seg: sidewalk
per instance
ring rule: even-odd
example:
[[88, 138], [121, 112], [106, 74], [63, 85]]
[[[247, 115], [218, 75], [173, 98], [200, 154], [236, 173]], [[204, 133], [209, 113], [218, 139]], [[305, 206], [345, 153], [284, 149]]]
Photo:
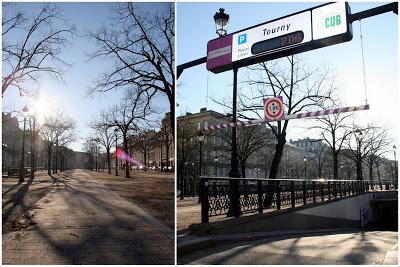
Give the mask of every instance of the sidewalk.
[[229, 265], [243, 264], [252, 265], [306, 265], [327, 264], [332, 265], [355, 264], [360, 265], [383, 264], [398, 265], [397, 244], [398, 233], [394, 231], [365, 231], [357, 229], [324, 229], [326, 230], [294, 231], [281, 231], [263, 232], [243, 234], [215, 235], [204, 237], [199, 237], [187, 235], [178, 237], [178, 264], [207, 265], [214, 265], [218, 264]]
[[23, 230], [8, 233], [3, 235], [3, 264], [174, 264], [174, 232], [145, 212], [136, 205], [127, 201], [109, 188], [83, 171], [74, 171], [70, 177], [59, 178], [52, 190], [36, 204], [35, 209], [30, 212], [34, 224]]

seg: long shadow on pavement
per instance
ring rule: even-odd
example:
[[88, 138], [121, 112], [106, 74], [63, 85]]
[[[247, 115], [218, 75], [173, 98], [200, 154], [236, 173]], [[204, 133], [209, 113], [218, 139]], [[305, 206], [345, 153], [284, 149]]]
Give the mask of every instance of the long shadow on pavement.
[[[217, 246], [206, 250], [200, 251], [178, 258], [178, 264], [268, 264], [356, 264], [368, 264], [368, 253], [377, 252], [379, 249], [365, 237], [365, 232], [360, 230], [346, 231], [319, 233], [310, 233], [299, 235], [280, 236], [254, 241], [233, 243]], [[333, 234], [352, 234], [351, 236], [340, 239], [341, 244], [356, 238], [357, 240], [356, 246], [349, 250], [349, 252], [342, 257], [331, 260], [320, 255], [322, 257], [311, 257], [296, 255], [299, 250], [298, 244], [301, 239], [305, 237], [321, 237], [321, 245], [324, 245], [324, 237]], [[255, 259], [254, 254], [248, 254], [251, 249], [267, 244], [270, 249], [262, 253], [264, 260], [260, 262]], [[273, 244], [273, 242], [286, 240], [291, 238], [292, 242], [290, 245], [283, 247], [279, 244]], [[235, 258], [243, 257], [241, 259], [235, 262]], [[282, 253], [273, 252], [278, 250], [282, 251]], [[273, 258], [273, 262], [268, 261]]]
[[[44, 256], [42, 263], [102, 264], [174, 264], [174, 252], [173, 239], [165, 232], [156, 231], [157, 226], [152, 226], [152, 222], [146, 219], [146, 215], [132, 208], [118, 206], [118, 202], [105, 202], [94, 194], [109, 194], [110, 190], [105, 187], [87, 185], [92, 182], [80, 180], [90, 178], [82, 177], [78, 178], [76, 185], [70, 185], [58, 177], [52, 176], [53, 181], [59, 186], [54, 190], [62, 196], [62, 203], [68, 203], [68, 207], [56, 214], [49, 214], [48, 224], [39, 223], [32, 227], [38, 235], [36, 240], [44, 241], [52, 252]], [[78, 221], [74, 220], [69, 221], [70, 218], [64, 218], [66, 214], [70, 213], [74, 206], [80, 217]], [[104, 214], [98, 218], [98, 214]], [[103, 217], [104, 221], [99, 220]]]

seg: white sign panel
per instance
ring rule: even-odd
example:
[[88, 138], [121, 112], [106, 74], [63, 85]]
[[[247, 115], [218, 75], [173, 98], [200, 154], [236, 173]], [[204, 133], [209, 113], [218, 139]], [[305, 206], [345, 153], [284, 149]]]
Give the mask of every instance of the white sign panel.
[[346, 7], [345, 2], [339, 2], [313, 9], [312, 12], [313, 39], [313, 40], [317, 40], [332, 36], [341, 34], [347, 32], [347, 28]]
[[[290, 47], [296, 46], [300, 44], [308, 42], [312, 40], [311, 27], [311, 11], [305, 11], [305, 12], [278, 20], [265, 24], [234, 34], [232, 40], [232, 62], [255, 56], [256, 55], [266, 54]], [[298, 32], [302, 38], [294, 36], [289, 36], [285, 39], [285, 35]], [[261, 44], [258, 42], [273, 39], [268, 44], [268, 42]], [[282, 36], [282, 41], [276, 38]], [[252, 46], [257, 43], [258, 43], [257, 48]]]

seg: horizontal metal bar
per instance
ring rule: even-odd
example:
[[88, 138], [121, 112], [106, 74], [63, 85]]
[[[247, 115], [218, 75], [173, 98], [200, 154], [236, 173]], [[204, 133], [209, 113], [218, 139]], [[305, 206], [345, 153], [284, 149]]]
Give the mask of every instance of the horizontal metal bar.
[[203, 57], [177, 66], [177, 78], [179, 78], [183, 71], [184, 70], [207, 62], [207, 57]]
[[392, 3], [377, 7], [366, 10], [356, 13], [349, 15], [349, 19], [350, 23], [354, 22], [355, 21], [363, 19], [382, 14], [388, 12], [393, 12], [396, 14], [398, 14], [398, 3], [396, 2], [394, 2]]

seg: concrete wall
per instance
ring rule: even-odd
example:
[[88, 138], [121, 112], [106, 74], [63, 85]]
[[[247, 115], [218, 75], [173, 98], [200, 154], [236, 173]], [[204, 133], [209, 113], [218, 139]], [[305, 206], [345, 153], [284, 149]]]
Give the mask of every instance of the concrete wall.
[[190, 227], [190, 232], [200, 235], [209, 234], [224, 234], [235, 233], [258, 232], [269, 231], [290, 230], [348, 228], [361, 227], [360, 222], [360, 210], [369, 207], [369, 202], [375, 193], [368, 193], [338, 200], [332, 200], [322, 204], [310, 204], [304, 207], [294, 208], [268, 213], [251, 215], [229, 220], [205, 224], [194, 225]]
[[363, 208], [369, 207], [369, 202], [373, 197], [373, 193], [369, 193], [354, 197], [348, 198], [323, 205], [316, 206], [311, 208], [308, 208], [295, 212], [295, 214], [301, 214], [313, 216], [317, 216], [329, 218], [343, 219], [348, 220], [353, 220], [360, 221], [360, 210]]

